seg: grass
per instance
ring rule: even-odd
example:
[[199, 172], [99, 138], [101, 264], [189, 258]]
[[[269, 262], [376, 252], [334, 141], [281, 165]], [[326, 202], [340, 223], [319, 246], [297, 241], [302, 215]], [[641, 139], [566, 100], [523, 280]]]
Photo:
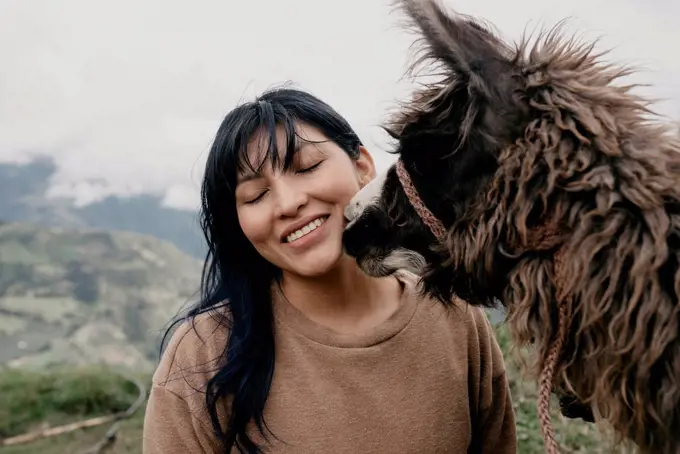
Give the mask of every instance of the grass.
[[[39, 372], [0, 371], [0, 437], [9, 437], [42, 427], [60, 425], [78, 420], [125, 410], [137, 397], [136, 387], [111, 371], [103, 368], [90, 367], [76, 370], [56, 369]], [[522, 379], [521, 373], [509, 351], [508, 333], [503, 326], [496, 326], [496, 335], [506, 358], [516, 416], [519, 454], [538, 454], [544, 451], [536, 410], [536, 386], [531, 382]], [[555, 401], [552, 405], [553, 411], [553, 422], [563, 453], [585, 453], [600, 454], [616, 452], [593, 425], [560, 417]], [[31, 453], [52, 454], [80, 454], [100, 440], [111, 425], [105, 424], [98, 427], [40, 440], [23, 445], [0, 448], [0, 454], [27, 454]], [[107, 453], [141, 454], [141, 446], [144, 406], [131, 418], [122, 423], [116, 443]], [[143, 383], [148, 383], [149, 377], [144, 377]]]
[[[516, 427], [518, 443], [518, 453], [525, 454], [541, 454], [545, 452], [537, 412], [537, 384], [523, 376], [516, 351], [511, 351], [509, 333], [504, 325], [500, 324], [494, 327], [497, 340], [503, 352], [509, 379], [516, 418]], [[606, 437], [600, 427], [579, 420], [567, 419], [560, 414], [557, 399], [553, 396], [551, 403], [552, 420], [555, 436], [561, 448], [560, 453], [585, 453], [598, 454], [621, 453], [621, 450], [613, 446], [611, 437]]]
[[[125, 411], [138, 397], [137, 387], [109, 369], [96, 367], [74, 369], [58, 368], [38, 372], [12, 370], [0, 372], [0, 438], [6, 438], [49, 427], [59, 426], [84, 419]], [[105, 435], [111, 423], [93, 428], [77, 431], [24, 444], [0, 448], [1, 454], [26, 454], [38, 452], [42, 454], [76, 454], [84, 451], [96, 443]], [[142, 407], [129, 419], [122, 423], [117, 441], [109, 453], [141, 453], [141, 439], [144, 408]], [[143, 383], [148, 382], [148, 378], [144, 377]]]

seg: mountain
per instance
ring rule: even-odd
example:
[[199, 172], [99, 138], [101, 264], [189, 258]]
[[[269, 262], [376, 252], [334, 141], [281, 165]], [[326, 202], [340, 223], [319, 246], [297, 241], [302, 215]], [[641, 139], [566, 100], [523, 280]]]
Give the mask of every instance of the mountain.
[[0, 163], [0, 220], [11, 222], [27, 222], [49, 227], [76, 228], [92, 228], [108, 230], [121, 230], [154, 236], [171, 242], [185, 252], [201, 259], [205, 256], [204, 242], [197, 220], [197, 212], [172, 208], [163, 206], [160, 197], [149, 195], [126, 197], [110, 196], [100, 201], [81, 207], [75, 206], [69, 198], [49, 198], [45, 196], [51, 178], [57, 169], [53, 159], [46, 157], [40, 157], [26, 164]]
[[125, 366], [139, 370], [151, 368], [157, 359], [159, 340], [163, 329], [180, 308], [194, 298], [199, 285], [201, 262], [181, 251], [171, 243], [149, 236], [132, 233], [89, 229], [48, 228], [26, 223], [2, 223], [0, 227], [0, 363], [15, 367], [40, 367], [57, 363], [91, 364], [96, 363]]

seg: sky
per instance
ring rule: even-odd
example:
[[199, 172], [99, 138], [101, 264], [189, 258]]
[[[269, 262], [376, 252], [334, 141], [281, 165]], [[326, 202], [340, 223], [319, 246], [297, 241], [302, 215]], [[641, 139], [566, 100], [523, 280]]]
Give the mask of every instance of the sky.
[[[413, 54], [408, 50], [414, 39], [399, 26], [403, 17], [391, 8], [391, 0], [289, 0], [285, 1], [173, 0], [0, 0], [0, 162], [26, 162], [38, 155], [51, 155], [59, 167], [50, 185], [49, 195], [73, 197], [77, 204], [86, 204], [108, 195], [158, 194], [169, 207], [195, 208], [206, 154], [223, 116], [240, 102], [251, 99], [266, 88], [289, 82], [324, 99], [349, 120], [373, 155], [380, 170], [395, 159], [385, 152], [391, 145], [380, 126], [397, 101], [406, 99], [414, 85], [403, 76]], [[571, 0], [567, 2], [552, 0], [442, 0], [448, 8], [487, 19], [510, 42], [518, 41], [524, 31], [548, 28], [567, 18], [567, 30], [589, 39], [600, 38], [599, 49], [612, 49], [609, 59], [632, 64], [644, 70], [631, 79], [651, 85], [640, 92], [662, 100], [655, 106], [659, 113], [680, 120], [680, 27], [680, 3], [676, 0]]]

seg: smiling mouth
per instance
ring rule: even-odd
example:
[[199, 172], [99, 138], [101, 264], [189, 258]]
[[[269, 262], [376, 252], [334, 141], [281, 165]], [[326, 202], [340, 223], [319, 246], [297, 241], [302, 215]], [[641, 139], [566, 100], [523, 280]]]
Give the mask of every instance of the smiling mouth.
[[283, 242], [286, 243], [292, 243], [301, 238], [305, 236], [315, 230], [319, 227], [327, 220], [329, 216], [325, 215], [318, 218], [312, 221], [306, 225], [292, 233], [286, 236]]

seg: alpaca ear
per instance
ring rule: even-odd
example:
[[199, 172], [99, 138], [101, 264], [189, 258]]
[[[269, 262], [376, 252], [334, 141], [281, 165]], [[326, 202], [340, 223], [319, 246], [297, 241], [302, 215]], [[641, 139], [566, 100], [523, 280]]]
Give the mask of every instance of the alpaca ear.
[[471, 18], [458, 14], [454, 16], [446, 13], [436, 0], [396, 0], [395, 4], [404, 10], [412, 27], [425, 39], [426, 47], [422, 59], [430, 59], [443, 63], [473, 89], [488, 93], [509, 62], [511, 53], [509, 48], [505, 45], [488, 30]]

